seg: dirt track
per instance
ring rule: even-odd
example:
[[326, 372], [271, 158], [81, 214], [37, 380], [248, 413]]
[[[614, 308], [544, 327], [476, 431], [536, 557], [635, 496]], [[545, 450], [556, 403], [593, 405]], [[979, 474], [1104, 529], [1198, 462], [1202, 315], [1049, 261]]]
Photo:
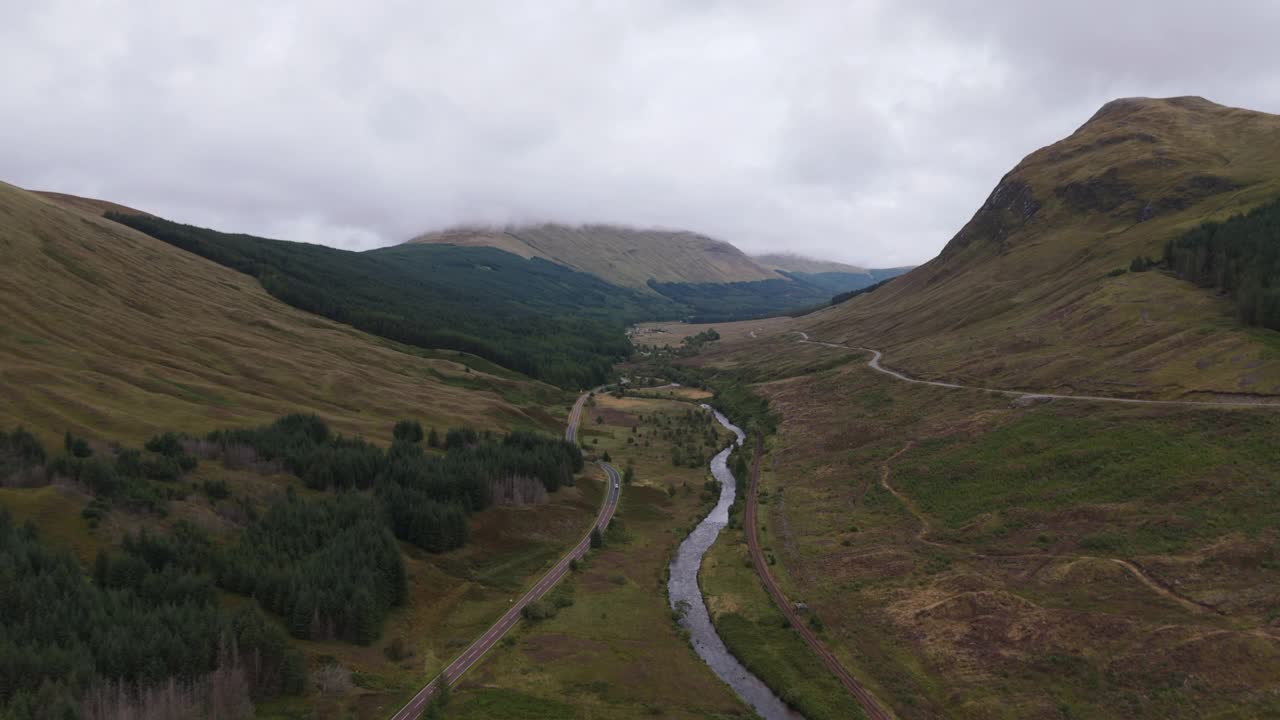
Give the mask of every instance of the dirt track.
[[870, 720], [892, 720], [893, 715], [880, 704], [873, 694], [854, 678], [801, 618], [772, 575], [760, 545], [758, 534], [757, 513], [757, 495], [763, 452], [763, 438], [757, 435], [744, 516], [749, 550], [755, 569], [773, 600], [805, 642], [859, 703]]

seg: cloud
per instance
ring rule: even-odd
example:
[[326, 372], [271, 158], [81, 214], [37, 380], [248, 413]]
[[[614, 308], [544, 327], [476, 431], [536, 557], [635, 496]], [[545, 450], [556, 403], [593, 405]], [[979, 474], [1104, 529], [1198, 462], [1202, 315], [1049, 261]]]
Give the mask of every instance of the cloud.
[[465, 222], [604, 222], [686, 228], [721, 237], [751, 251], [786, 250], [877, 266], [922, 262], [935, 254], [981, 203], [1000, 176], [1026, 154], [1071, 132], [1104, 102], [1117, 96], [1190, 94], [1270, 112], [1280, 111], [1280, 57], [1273, 49], [1278, 6], [1253, 2], [1185, 3], [1151, 0], [1054, 4], [977, 0], [881, 2], [497, 2], [217, 2], [101, 4], [48, 0], [19, 4], [0, 28], [0, 117], [7, 139], [0, 147], [0, 178], [24, 186], [103, 197], [181, 220], [227, 229], [356, 248], [396, 243], [424, 230]]

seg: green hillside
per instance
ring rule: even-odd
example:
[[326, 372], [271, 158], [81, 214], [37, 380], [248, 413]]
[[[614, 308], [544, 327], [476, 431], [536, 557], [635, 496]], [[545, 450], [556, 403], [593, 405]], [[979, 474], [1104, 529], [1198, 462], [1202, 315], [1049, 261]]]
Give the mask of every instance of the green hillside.
[[579, 271], [592, 274], [616, 286], [646, 291], [649, 280], [665, 283], [724, 283], [775, 279], [780, 276], [770, 269], [763, 267], [729, 243], [691, 232], [644, 229], [604, 225], [571, 226], [555, 224], [513, 226], [502, 229], [464, 228], [425, 234], [411, 240], [409, 244], [450, 244], [460, 246], [494, 247], [526, 257], [540, 257]]
[[612, 363], [630, 353], [623, 328], [641, 319], [678, 316], [675, 306], [663, 298], [611, 286], [600, 279], [536, 257], [527, 259], [494, 248], [415, 244], [359, 253], [314, 245], [217, 232], [143, 215], [108, 213], [107, 217], [188, 251], [257, 278], [267, 292], [293, 306], [393, 340], [425, 348], [463, 350], [530, 376], [570, 389], [597, 385], [610, 376]]
[[[1132, 99], [1110, 102], [1069, 137], [1032, 153], [1002, 178], [985, 203], [936, 258], [878, 289], [806, 318], [801, 328], [820, 338], [882, 348], [890, 365], [920, 375], [1010, 386], [1155, 396], [1280, 394], [1280, 343], [1271, 332], [1243, 329], [1230, 299], [1185, 282], [1166, 271], [1128, 272], [1135, 258], [1161, 259], [1167, 243], [1211, 221], [1220, 222], [1280, 197], [1280, 116], [1221, 106], [1200, 98]], [[1216, 277], [1196, 279], [1217, 287]]]
[[[1276, 434], [1280, 427], [1280, 335], [1268, 328], [1276, 277], [1275, 203], [1280, 191], [1280, 118], [1191, 98], [1121, 100], [1108, 104], [1071, 136], [1031, 154], [1009, 173], [934, 261], [805, 318], [716, 326], [721, 339], [678, 361], [699, 367], [680, 377], [756, 394], [778, 421], [766, 441], [758, 496], [762, 514], [756, 532], [788, 597], [806, 603], [823, 640], [838, 659], [894, 716], [904, 718], [1260, 718], [1280, 712], [1280, 548]], [[910, 383], [871, 368], [861, 346], [884, 350], [883, 365], [915, 376], [952, 380], [970, 388]], [[1196, 400], [1193, 404], [1124, 404], [1036, 396], [1040, 392]], [[763, 613], [759, 629], [737, 627], [729, 647], [750, 656], [770, 623]], [[721, 575], [707, 590], [709, 605], [727, 605], [748, 598]], [[984, 392], [977, 387], [1026, 389], [1022, 398]], [[1203, 402], [1221, 398], [1261, 404], [1219, 408]]]

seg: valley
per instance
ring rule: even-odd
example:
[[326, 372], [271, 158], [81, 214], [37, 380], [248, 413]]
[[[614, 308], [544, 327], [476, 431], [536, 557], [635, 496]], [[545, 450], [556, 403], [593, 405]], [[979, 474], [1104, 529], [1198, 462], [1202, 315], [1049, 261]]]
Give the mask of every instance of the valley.
[[697, 232], [551, 223], [452, 227], [379, 249], [355, 251], [195, 227], [107, 201], [0, 185], [0, 610], [0, 717], [419, 718], [1046, 718], [1248, 718], [1280, 716], [1280, 336], [1275, 332], [1280, 117], [1182, 97], [1111, 101], [1069, 136], [1018, 162], [935, 258], [918, 267], [868, 268], [784, 253], [752, 254]]
[[[903, 382], [868, 368], [857, 354], [814, 375], [800, 374], [756, 386], [783, 419], [762, 463], [760, 536], [786, 594], [821, 619], [821, 636], [844, 665], [900, 717], [1107, 717], [1120, 707], [1127, 717], [1197, 717], [1209, 707], [1225, 717], [1261, 717], [1276, 711], [1267, 691], [1280, 643], [1276, 630], [1274, 504], [1252, 500], [1272, 496], [1275, 455], [1267, 438], [1278, 419], [1273, 409], [1122, 405], [1054, 400], [1023, 405], [989, 393]], [[844, 350], [779, 339], [717, 350], [720, 364], [736, 357], [746, 373], [777, 362], [824, 363], [823, 354]], [[1221, 673], [1227, 658], [1249, 657], [1247, 675]], [[1253, 560], [1227, 562], [1227, 554]]]

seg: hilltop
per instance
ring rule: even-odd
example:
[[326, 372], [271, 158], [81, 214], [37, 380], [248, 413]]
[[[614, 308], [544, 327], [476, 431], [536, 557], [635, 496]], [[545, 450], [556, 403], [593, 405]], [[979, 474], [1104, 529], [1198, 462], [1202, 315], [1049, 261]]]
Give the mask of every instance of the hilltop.
[[1015, 387], [1165, 396], [1203, 394], [1280, 394], [1280, 363], [1273, 334], [1240, 325], [1229, 301], [1163, 271], [1127, 272], [1137, 258], [1160, 259], [1165, 243], [1206, 221], [1224, 219], [1280, 197], [1280, 116], [1222, 106], [1199, 97], [1163, 99], [1133, 98], [1109, 102], [1072, 135], [1029, 155], [1001, 179], [984, 204], [935, 259], [878, 289], [805, 319], [802, 327], [820, 337], [881, 348], [891, 365], [922, 375]]
[[866, 275], [870, 278], [870, 273], [868, 269], [839, 262], [823, 260], [793, 253], [766, 253], [751, 256], [753, 260], [765, 268], [790, 272], [813, 273], [825, 273], [829, 272]]
[[493, 247], [525, 257], [540, 257], [598, 277], [612, 284], [630, 288], [645, 289], [650, 280], [662, 283], [723, 283], [777, 279], [783, 276], [758, 264], [732, 244], [692, 232], [640, 229], [608, 225], [571, 226], [556, 224], [544, 224], [493, 229], [457, 229], [419, 235], [408, 242]]

